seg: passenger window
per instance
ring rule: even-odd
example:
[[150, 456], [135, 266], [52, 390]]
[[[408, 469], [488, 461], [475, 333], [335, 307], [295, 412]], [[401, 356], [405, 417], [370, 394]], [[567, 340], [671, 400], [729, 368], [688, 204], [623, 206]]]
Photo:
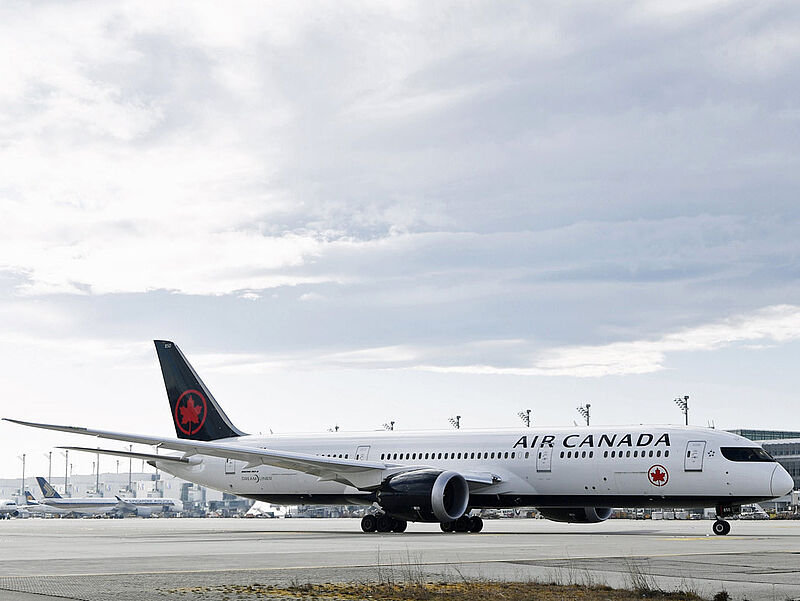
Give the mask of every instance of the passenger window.
[[593, 458], [593, 451], [590, 451], [589, 453], [589, 457], [592, 458]]
[[504, 453], [504, 458], [507, 459], [508, 459], [509, 455], [509, 453], [507, 452]]
[[669, 450], [665, 450], [664, 455], [666, 457], [670, 456], [669, 455]]
[[604, 451], [604, 458], [607, 458], [609, 453], [607, 452], [609, 451]]
[[515, 452], [512, 451], [511, 454], [511, 458], [514, 459], [515, 457]]
[[631, 451], [627, 451], [626, 453], [626, 457], [630, 457], [631, 455]]
[[586, 451], [583, 451], [581, 456], [583, 457], [581, 458], [585, 458], [586, 456]]
[[442, 459], [442, 453], [440, 453], [442, 452], [438, 453], [438, 459]]
[[471, 457], [469, 458], [473, 459], [475, 458], [475, 454], [473, 451], [471, 454]]
[[526, 459], [530, 458], [529, 457], [529, 452], [526, 451], [525, 456]]
[[653, 450], [650, 450], [649, 453], [648, 457], [649, 455], [649, 457], [653, 457]]
[[560, 451], [560, 458], [564, 458], [565, 454], [566, 453], [562, 451], [561, 453]]
[[616, 455], [616, 452], [615, 451], [611, 451], [611, 456], [613, 459]]
[[494, 459], [495, 458], [495, 454], [493, 451], [491, 454], [491, 459]]
[[656, 452], [656, 457], [660, 457], [661, 456], [661, 452], [660, 450]]
[[635, 458], [638, 457], [638, 451], [635, 450], [633, 454], [633, 455]]

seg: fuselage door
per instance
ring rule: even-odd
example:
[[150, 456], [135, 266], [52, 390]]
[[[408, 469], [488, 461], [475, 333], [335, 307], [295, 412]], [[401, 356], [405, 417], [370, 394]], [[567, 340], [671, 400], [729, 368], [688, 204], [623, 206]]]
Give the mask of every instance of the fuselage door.
[[367, 460], [370, 448], [370, 446], [358, 446], [355, 459], [358, 460]]
[[703, 467], [703, 460], [705, 452], [706, 442], [704, 441], [691, 441], [687, 443], [685, 458], [685, 471], [702, 471]]
[[549, 443], [540, 447], [537, 451], [537, 472], [551, 472], [552, 451], [552, 447]]
[[235, 474], [235, 460], [228, 458], [225, 462], [225, 474], [227, 475], [231, 475]]

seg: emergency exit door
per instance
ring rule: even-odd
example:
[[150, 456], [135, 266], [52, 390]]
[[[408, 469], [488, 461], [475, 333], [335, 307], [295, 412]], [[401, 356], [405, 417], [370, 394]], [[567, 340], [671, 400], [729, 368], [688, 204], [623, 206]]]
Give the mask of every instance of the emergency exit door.
[[691, 441], [687, 443], [685, 458], [685, 471], [702, 471], [703, 467], [703, 458], [705, 453], [706, 441]]

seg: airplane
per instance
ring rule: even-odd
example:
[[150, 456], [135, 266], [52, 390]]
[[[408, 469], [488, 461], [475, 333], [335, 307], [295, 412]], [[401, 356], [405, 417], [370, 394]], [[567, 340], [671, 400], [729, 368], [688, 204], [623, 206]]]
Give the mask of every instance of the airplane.
[[68, 511], [47, 505], [36, 500], [30, 491], [26, 490], [24, 495], [25, 497], [25, 505], [23, 506], [24, 510], [32, 514], [41, 515], [62, 515], [68, 513]]
[[277, 504], [360, 504], [377, 506], [378, 511], [361, 518], [363, 532], [405, 532], [409, 521], [439, 523], [443, 532], [480, 532], [484, 524], [472, 509], [536, 507], [544, 517], [558, 522], [597, 523], [609, 519], [613, 507], [715, 508], [717, 517], [711, 530], [718, 535], [728, 535], [731, 526], [724, 518], [738, 514], [742, 505], [784, 496], [793, 488], [792, 476], [758, 445], [738, 435], [713, 429], [682, 426], [578, 427], [507, 430], [392, 431], [290, 435], [250, 435], [236, 428], [175, 343], [158, 339], [155, 343], [177, 438], [3, 419], [21, 425], [145, 445], [179, 452], [171, 455], [69, 446], [61, 448], [147, 460], [149, 464], [182, 479], [247, 498]]
[[19, 516], [21, 507], [17, 503], [16, 501], [9, 499], [0, 499], [0, 519], [8, 519]]
[[176, 512], [183, 512], [183, 503], [179, 500], [168, 498], [122, 498], [118, 496], [110, 497], [63, 498], [44, 477], [35, 477], [44, 495], [42, 503], [63, 512], [71, 512], [89, 514], [101, 514], [117, 512], [123, 514], [128, 513], [142, 517], [148, 517], [154, 513], [171, 511]]

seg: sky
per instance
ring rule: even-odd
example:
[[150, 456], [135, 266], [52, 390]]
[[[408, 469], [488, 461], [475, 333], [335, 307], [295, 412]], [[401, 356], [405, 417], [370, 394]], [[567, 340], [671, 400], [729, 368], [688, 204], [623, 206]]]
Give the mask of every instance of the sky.
[[[569, 426], [582, 420], [575, 407], [590, 402], [593, 424], [682, 423], [674, 398], [689, 395], [691, 424], [800, 430], [797, 389], [800, 358], [800, 41], [800, 4], [710, 0], [618, 2], [232, 2], [11, 2], [0, 4], [0, 400], [2, 417], [174, 436], [152, 339], [175, 340], [238, 427], [252, 433], [379, 429], [392, 420], [398, 430], [449, 428], [448, 419], [459, 414], [463, 428], [523, 426], [517, 412], [531, 408], [534, 426]], [[0, 422], [0, 476], [19, 477], [25, 452], [28, 476], [46, 474], [51, 450], [54, 475], [65, 470], [56, 446], [97, 442]], [[90, 473], [93, 456], [72, 457], [74, 473]], [[115, 459], [101, 459], [101, 470], [114, 470]]]

